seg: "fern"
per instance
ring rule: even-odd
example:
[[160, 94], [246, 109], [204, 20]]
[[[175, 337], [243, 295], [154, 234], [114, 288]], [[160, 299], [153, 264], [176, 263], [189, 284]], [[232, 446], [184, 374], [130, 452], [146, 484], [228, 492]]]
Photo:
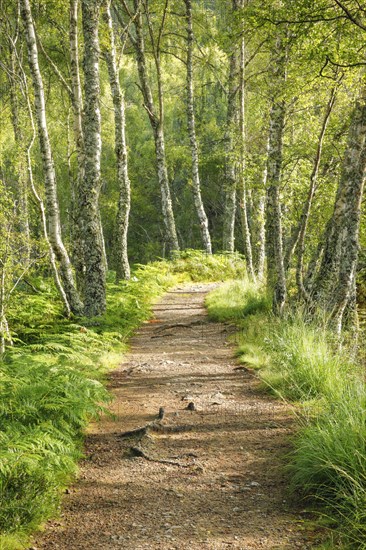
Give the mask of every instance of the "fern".
[[240, 257], [217, 256], [209, 257], [202, 253], [190, 251], [180, 255], [172, 262], [163, 261], [144, 266], [137, 266], [130, 281], [118, 284], [108, 283], [107, 312], [102, 318], [69, 320], [62, 317], [62, 306], [50, 281], [39, 278], [31, 282], [40, 291], [33, 296], [26, 288], [20, 289], [12, 305], [9, 318], [16, 346], [8, 350], [0, 363], [0, 548], [24, 548], [24, 533], [29, 533], [57, 509], [62, 490], [76, 472], [76, 464], [82, 454], [82, 438], [84, 430], [90, 420], [105, 412], [105, 406], [110, 400], [110, 396], [101, 381], [106, 370], [116, 365], [130, 335], [142, 322], [150, 317], [153, 304], [164, 291], [181, 281], [221, 279], [226, 276], [232, 278], [245, 268]]

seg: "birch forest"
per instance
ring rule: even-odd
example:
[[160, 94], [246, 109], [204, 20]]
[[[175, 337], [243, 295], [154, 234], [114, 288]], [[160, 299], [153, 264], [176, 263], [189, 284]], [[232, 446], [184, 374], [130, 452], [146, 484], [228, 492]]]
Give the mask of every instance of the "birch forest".
[[[365, 379], [366, 261], [366, 221], [363, 194], [366, 172], [366, 5], [355, 0], [0, 0], [0, 550], [61, 548], [244, 549], [271, 548], [366, 549], [366, 396]], [[88, 477], [89, 462], [100, 452], [91, 423], [100, 418], [101, 432], [110, 430], [108, 416], [111, 407], [123, 442], [140, 430], [168, 438], [179, 437], [181, 427], [218, 407], [215, 427], [230, 393], [232, 403], [239, 399], [212, 368], [220, 360], [222, 331], [227, 332], [226, 365], [237, 378], [237, 386], [252, 383], [260, 404], [253, 423], [246, 414], [249, 400], [232, 406], [243, 415], [233, 427], [222, 428], [222, 450], [236, 430], [239, 449], [251, 449], [252, 474], [243, 457], [232, 458], [232, 473], [248, 480], [246, 492], [257, 512], [255, 521], [242, 503], [230, 505], [222, 495], [219, 516], [227, 529], [219, 532], [212, 499], [195, 528], [183, 525], [185, 480], [175, 490], [179, 504], [166, 503], [176, 522], [176, 532], [160, 514], [139, 534], [138, 514], [121, 505], [122, 520], [107, 518], [100, 504], [98, 529], [69, 511], [94, 497], [87, 493], [75, 503], [73, 495], [98, 482]], [[243, 431], [283, 422], [283, 417], [264, 420], [268, 400], [292, 421], [290, 427], [268, 437], [275, 461], [273, 479], [263, 478], [267, 467]], [[129, 445], [129, 463], [157, 470], [166, 485], [169, 468], [181, 471], [193, 465], [155, 452], [141, 439]], [[199, 395], [187, 389], [187, 402], [172, 402], [170, 383], [183, 395], [184, 377], [195, 372], [199, 354], [208, 352]], [[202, 481], [193, 498], [198, 511], [203, 509], [202, 487], [225, 475], [224, 455], [217, 455], [216, 466], [202, 464]], [[127, 403], [138, 398], [116, 372], [133, 377], [144, 396], [143, 406], [155, 410], [134, 416]], [[149, 497], [147, 472], [131, 466], [137, 486], [139, 474], [146, 491], [145, 508], [157, 507], [164, 496]], [[214, 405], [205, 405], [203, 377], [217, 384]], [[185, 456], [199, 462], [207, 450], [203, 434], [197, 448], [186, 448]], [[202, 337], [208, 350], [194, 352], [200, 325], [219, 331]], [[153, 380], [154, 372], [165, 389], [155, 404]], [[192, 355], [183, 375], [184, 344]], [[165, 359], [172, 378], [158, 374]], [[142, 377], [146, 363], [153, 373]], [[53, 525], [59, 516], [63, 528]]]

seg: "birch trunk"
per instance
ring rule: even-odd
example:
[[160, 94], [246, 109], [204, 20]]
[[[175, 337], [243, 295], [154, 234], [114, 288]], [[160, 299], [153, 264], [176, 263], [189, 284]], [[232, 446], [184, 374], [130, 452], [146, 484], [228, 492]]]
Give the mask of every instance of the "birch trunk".
[[186, 7], [187, 29], [187, 110], [188, 130], [190, 142], [192, 162], [192, 182], [194, 201], [199, 221], [203, 244], [207, 254], [212, 254], [212, 250], [211, 239], [208, 226], [208, 219], [204, 207], [201, 194], [201, 188], [199, 170], [199, 165], [198, 146], [196, 133], [195, 110], [194, 84], [193, 69], [193, 57], [194, 37], [192, 17], [192, 0], [185, 0]]
[[71, 97], [74, 115], [74, 125], [73, 123], [75, 141], [78, 159], [78, 168], [79, 172], [83, 170], [84, 160], [83, 153], [84, 143], [82, 123], [82, 114], [83, 110], [82, 99], [82, 91], [80, 77], [79, 50], [78, 41], [78, 10], [79, 0], [70, 0], [69, 23], [70, 62], [71, 88], [72, 93]]
[[37, 191], [34, 181], [32, 163], [32, 151], [36, 137], [36, 131], [32, 109], [29, 96], [27, 77], [18, 56], [19, 69], [20, 71], [20, 79], [22, 83], [22, 92], [26, 105], [31, 126], [32, 133], [28, 143], [25, 145], [25, 151], [27, 171], [27, 181], [30, 189], [35, 199], [40, 211], [43, 233], [44, 238], [48, 248], [50, 261], [56, 287], [59, 293], [61, 299], [65, 307], [65, 311], [68, 318], [71, 314], [71, 310], [69, 302], [61, 280], [54, 251], [48, 235], [47, 221], [46, 214], [46, 210], [42, 199]]
[[359, 231], [361, 211], [361, 204], [365, 180], [366, 160], [366, 86], [364, 85], [354, 109], [343, 164], [332, 217], [328, 226], [322, 261], [319, 272], [314, 284], [313, 301], [319, 306], [327, 311], [339, 332], [342, 328], [344, 314], [354, 295], [355, 285], [355, 276], [357, 264], [359, 247]]
[[41, 154], [45, 180], [46, 203], [48, 223], [49, 238], [55, 255], [60, 265], [60, 274], [65, 292], [72, 312], [78, 315], [82, 313], [83, 307], [75, 286], [74, 277], [69, 257], [61, 237], [61, 229], [56, 180], [51, 147], [48, 132], [42, 76], [40, 72], [38, 60], [38, 53], [35, 34], [34, 27], [29, 0], [21, 0], [21, 13], [24, 24], [30, 70], [32, 77], [35, 100], [35, 108]]
[[158, 179], [161, 192], [163, 218], [168, 246], [170, 251], [179, 250], [179, 246], [174, 217], [166, 159], [165, 147], [164, 124], [164, 101], [161, 77], [160, 57], [159, 46], [156, 51], [153, 43], [155, 65], [157, 74], [158, 92], [158, 102], [159, 106], [157, 114], [151, 89], [149, 79], [145, 53], [145, 42], [143, 32], [143, 21], [141, 11], [141, 0], [134, 0], [134, 4], [136, 15], [134, 18], [134, 25], [137, 37], [132, 40], [136, 53], [139, 77], [141, 90], [144, 102], [144, 106], [148, 114], [154, 137]]
[[286, 109], [285, 102], [279, 97], [286, 82], [286, 73], [287, 53], [283, 38], [278, 36], [276, 43], [276, 53], [272, 56], [271, 76], [275, 87], [270, 114], [270, 122], [268, 148], [267, 171], [266, 221], [266, 245], [267, 267], [267, 283], [269, 291], [274, 292], [273, 307], [276, 313], [282, 314], [286, 299], [286, 279], [284, 266], [280, 196], [280, 186], [282, 163], [283, 138]]
[[330, 223], [328, 221], [327, 227], [324, 232], [319, 241], [317, 247], [312, 256], [307, 267], [306, 273], [303, 279], [304, 286], [306, 299], [309, 302], [311, 302], [311, 297], [314, 293], [314, 284], [318, 275], [322, 261], [323, 256], [324, 252], [325, 243], [327, 239], [326, 236], [328, 232], [328, 227], [330, 227]]
[[266, 202], [266, 198], [265, 194], [261, 194], [258, 203], [256, 211], [255, 222], [256, 230], [255, 237], [256, 235], [255, 245], [254, 249], [256, 253], [255, 258], [255, 271], [258, 282], [262, 283], [264, 280], [264, 274], [266, 257], [265, 254], [265, 220]]
[[48, 248], [51, 267], [52, 268], [55, 284], [65, 308], [66, 315], [69, 317], [71, 313], [70, 305], [60, 277], [57, 265], [56, 257], [48, 235], [47, 221], [46, 216], [46, 210], [43, 201], [38, 192], [34, 183], [32, 164], [31, 153], [35, 139], [35, 130], [32, 111], [30, 105], [27, 105], [33, 131], [33, 134], [27, 147], [26, 153], [28, 178], [29, 186], [38, 206], [40, 213], [44, 238]]
[[248, 274], [254, 281], [256, 278], [253, 263], [252, 242], [251, 233], [248, 218], [248, 208], [247, 193], [245, 175], [246, 132], [245, 121], [245, 41], [244, 32], [241, 40], [240, 63], [239, 79], [240, 83], [239, 93], [240, 105], [239, 114], [240, 124], [240, 169], [238, 185], [240, 214], [247, 267]]
[[71, 92], [70, 96], [73, 112], [73, 130], [77, 159], [77, 173], [74, 192], [72, 193], [73, 201], [71, 206], [72, 218], [72, 225], [73, 261], [75, 269], [78, 288], [83, 291], [84, 287], [85, 265], [80, 223], [80, 212], [79, 199], [80, 187], [84, 178], [84, 165], [85, 161], [84, 150], [84, 140], [82, 124], [83, 112], [83, 108], [82, 91], [80, 77], [79, 49], [78, 40], [78, 14], [79, 0], [70, 0], [69, 13], [69, 33], [70, 55]]
[[101, 143], [101, 121], [99, 101], [100, 97], [99, 70], [99, 32], [100, 0], [82, 0], [82, 21], [84, 41], [84, 63], [85, 97], [83, 123], [84, 147], [85, 160], [83, 180], [80, 185], [79, 202], [81, 225], [81, 235], [83, 243], [85, 267], [85, 283], [84, 290], [85, 314], [90, 317], [102, 314], [106, 307], [106, 273], [99, 210]]
[[[232, 253], [235, 249], [235, 222], [236, 204], [237, 182], [237, 161], [235, 151], [237, 132], [238, 114], [239, 64], [239, 57], [240, 53], [236, 44], [230, 58], [229, 83], [227, 109], [227, 122], [225, 140], [225, 147], [226, 163], [224, 191], [224, 198], [225, 202], [224, 207], [223, 234], [223, 250]], [[233, 0], [232, 8], [234, 16], [239, 8], [239, 0]]]
[[305, 203], [301, 217], [299, 227], [299, 233], [297, 247], [297, 252], [298, 256], [296, 270], [296, 281], [299, 293], [301, 297], [307, 301], [308, 297], [304, 284], [304, 267], [305, 239], [310, 215], [314, 197], [317, 187], [318, 174], [322, 155], [323, 145], [325, 135], [328, 124], [335, 103], [337, 87], [333, 87], [330, 96], [326, 109], [318, 141], [317, 149], [314, 161], [314, 164], [310, 179], [310, 185], [306, 202]]
[[[7, 320], [6, 313], [6, 291], [5, 293], [7, 273], [6, 268], [6, 262], [1, 262], [0, 271], [1, 275], [0, 276], [0, 357], [4, 355], [6, 349], [6, 345], [7, 341], [10, 345], [14, 345], [13, 344]], [[10, 240], [10, 235], [8, 234], [6, 239]]]
[[128, 249], [127, 240], [131, 197], [130, 184], [128, 169], [128, 156], [125, 129], [125, 104], [123, 91], [121, 89], [119, 79], [116, 56], [115, 39], [113, 25], [110, 8], [110, 1], [107, 1], [105, 16], [108, 32], [108, 48], [104, 53], [108, 69], [110, 86], [114, 105], [115, 137], [115, 150], [117, 165], [117, 178], [119, 189], [119, 197], [116, 224], [116, 282], [122, 279], [130, 279], [130, 267], [128, 257]]

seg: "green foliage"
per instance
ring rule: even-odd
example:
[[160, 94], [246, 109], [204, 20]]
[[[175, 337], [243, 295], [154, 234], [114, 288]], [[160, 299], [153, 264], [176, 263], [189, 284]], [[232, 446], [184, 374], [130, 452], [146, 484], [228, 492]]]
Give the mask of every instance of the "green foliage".
[[291, 318], [287, 318], [285, 322], [279, 323], [276, 328], [266, 339], [265, 348], [271, 359], [270, 367], [261, 373], [261, 377], [268, 386], [281, 396], [294, 401], [306, 401], [318, 398], [331, 402], [336, 401], [342, 396], [345, 387], [351, 374], [355, 374], [356, 366], [347, 358], [346, 354], [334, 351], [329, 332], [321, 326], [306, 323], [299, 314]]
[[206, 300], [209, 316], [217, 321], [240, 320], [249, 315], [253, 315], [257, 313], [269, 311], [271, 306], [269, 298], [265, 295], [263, 291], [254, 284], [246, 279], [239, 281], [231, 281], [226, 283], [216, 290], [209, 294]]
[[203, 281], [208, 282], [223, 281], [229, 279], [235, 279], [239, 277], [244, 277], [245, 273], [245, 262], [243, 258], [240, 254], [220, 254], [208, 255], [202, 251], [192, 250], [186, 250], [184, 251], [175, 253], [171, 267], [173, 273], [178, 274], [187, 274], [191, 280], [196, 282]]
[[325, 401], [322, 409], [316, 417], [306, 422], [295, 441], [289, 471], [291, 475], [292, 487], [304, 495], [319, 498], [328, 508], [328, 514], [340, 522], [340, 532], [355, 548], [366, 549], [366, 404], [366, 393], [363, 380], [358, 378], [344, 385], [342, 394], [338, 399]]
[[[188, 251], [172, 261], [162, 261], [134, 268], [131, 281], [123, 281], [117, 285], [108, 281], [107, 311], [104, 317], [69, 321], [62, 316], [62, 305], [51, 280], [36, 278], [30, 280], [31, 285], [21, 285], [15, 295], [10, 310], [9, 320], [17, 346], [7, 349], [0, 366], [0, 547], [6, 550], [24, 548], [27, 534], [56, 511], [64, 488], [77, 471], [77, 461], [82, 455], [83, 432], [89, 421], [100, 415], [111, 398], [103, 383], [104, 373], [118, 364], [130, 335], [142, 322], [150, 317], [153, 303], [169, 288], [182, 281], [211, 281], [244, 272], [245, 265], [240, 257], [219, 255], [210, 257], [201, 252]], [[114, 273], [109, 273], [109, 281], [114, 281]]]
[[252, 311], [253, 296], [257, 296], [255, 303], [260, 303], [259, 296], [261, 291], [248, 282], [234, 281], [223, 285], [208, 296], [207, 301], [210, 316], [215, 319], [234, 322], [240, 330], [237, 336], [239, 342], [238, 353], [241, 362], [255, 368], [260, 368], [259, 375], [267, 388], [281, 398], [297, 402], [300, 429], [293, 442], [293, 448], [288, 458], [289, 463], [287, 468], [292, 490], [311, 500], [315, 498], [324, 505], [324, 512], [350, 547], [366, 549], [366, 391], [363, 372], [355, 360], [350, 358], [346, 348], [336, 348], [333, 336], [321, 325], [307, 324], [299, 313], [280, 320], [260, 309], [253, 315], [244, 316], [243, 311]]
[[16, 533], [34, 528], [41, 520], [54, 512], [59, 500], [60, 491], [75, 473], [76, 461], [81, 455], [81, 433], [90, 419], [97, 416], [103, 409], [101, 403], [109, 400], [108, 393], [100, 382], [89, 378], [72, 366], [62, 365], [62, 358], [57, 366], [50, 367], [47, 351], [34, 355], [19, 352], [9, 355], [0, 365], [0, 392], [1, 396], [0, 413], [0, 529], [1, 533]]

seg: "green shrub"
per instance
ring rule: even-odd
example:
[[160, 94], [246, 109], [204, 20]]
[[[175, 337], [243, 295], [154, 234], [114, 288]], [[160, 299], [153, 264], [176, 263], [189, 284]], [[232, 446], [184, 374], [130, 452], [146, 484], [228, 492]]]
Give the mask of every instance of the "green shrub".
[[61, 489], [75, 472], [77, 459], [81, 456], [81, 435], [88, 422], [103, 410], [101, 403], [109, 400], [108, 392], [100, 382], [87, 378], [73, 367], [60, 364], [50, 367], [48, 361], [42, 362], [40, 356], [14, 355], [0, 365], [0, 532], [11, 533], [29, 530], [54, 511], [58, 503]]

